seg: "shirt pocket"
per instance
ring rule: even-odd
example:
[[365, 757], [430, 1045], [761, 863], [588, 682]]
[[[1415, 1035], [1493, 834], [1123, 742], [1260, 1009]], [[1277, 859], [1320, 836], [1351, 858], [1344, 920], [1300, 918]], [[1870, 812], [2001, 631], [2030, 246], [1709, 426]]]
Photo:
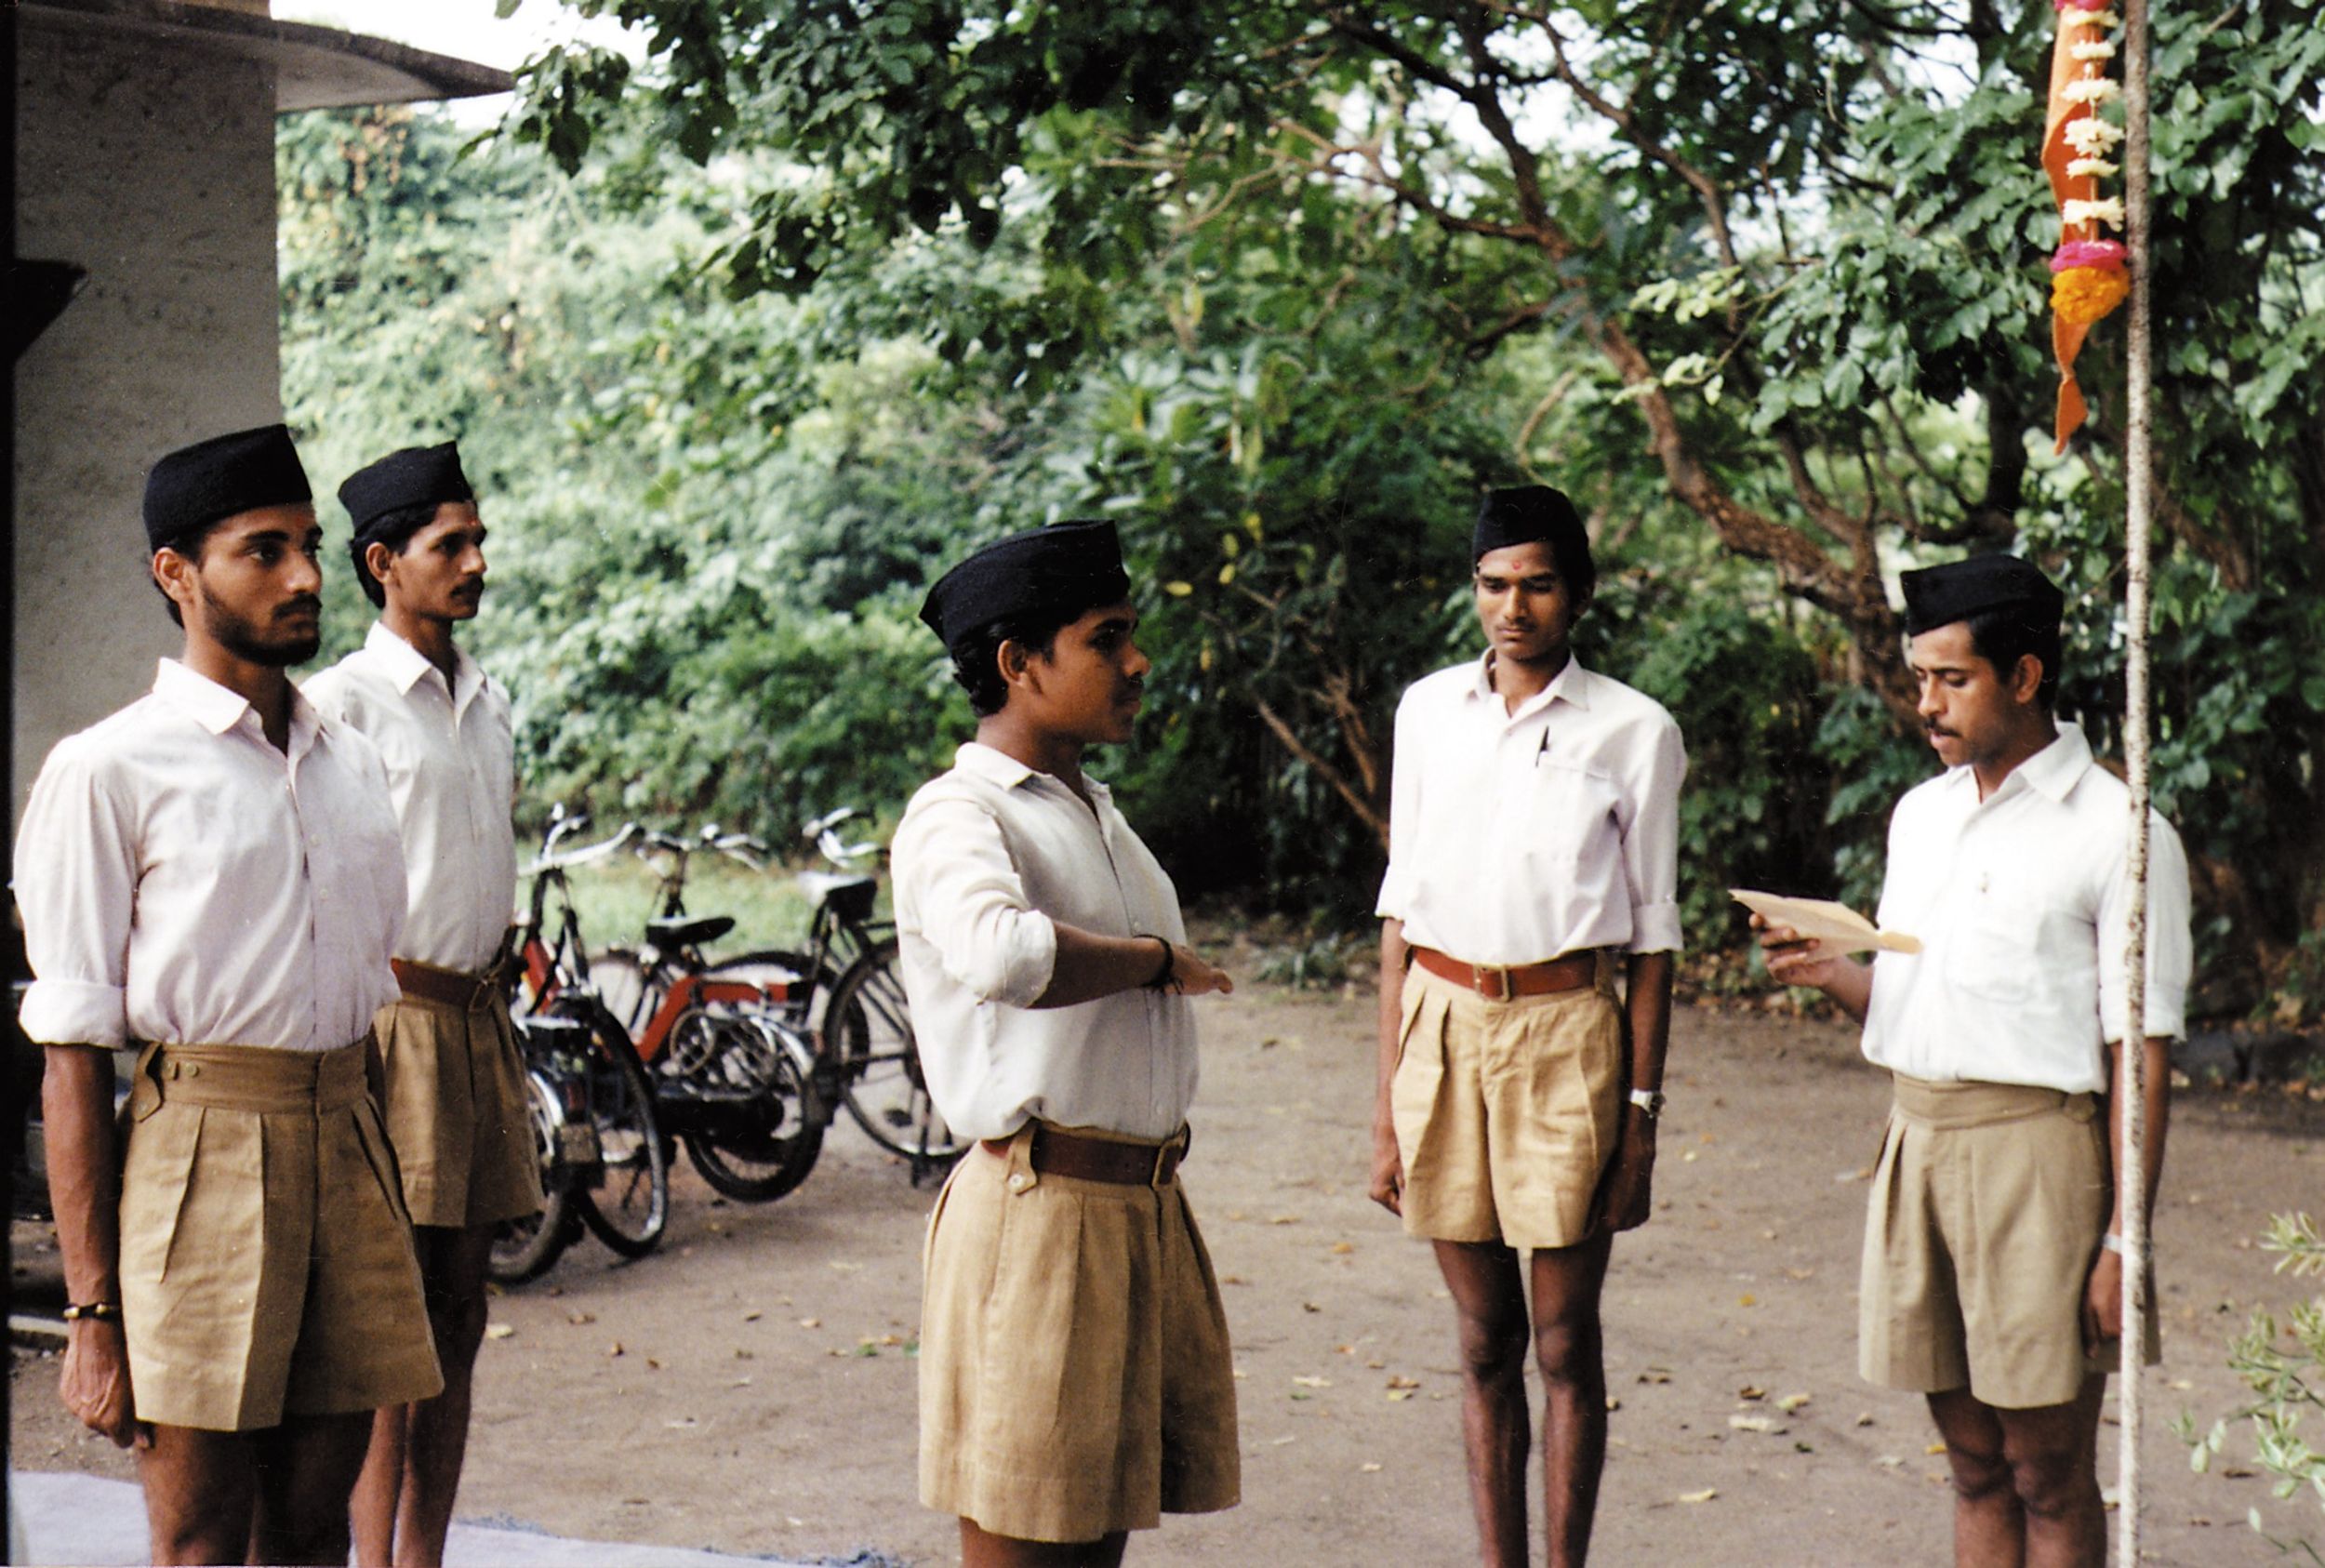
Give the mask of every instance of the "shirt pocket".
[[1529, 798], [1524, 819], [1527, 859], [1567, 868], [1581, 863], [1601, 843], [1611, 844], [1619, 839], [1619, 792], [1612, 777], [1591, 767], [1561, 763], [1544, 753], [1534, 762], [1529, 781]]
[[2075, 929], [2089, 930], [2089, 921], [2079, 910], [2032, 890], [2003, 887], [1977, 896], [1948, 940], [1944, 973], [1948, 985], [1986, 1001], [2014, 1007], [2029, 1006], [2056, 983], [2063, 955], [2081, 950], [2072, 939]]

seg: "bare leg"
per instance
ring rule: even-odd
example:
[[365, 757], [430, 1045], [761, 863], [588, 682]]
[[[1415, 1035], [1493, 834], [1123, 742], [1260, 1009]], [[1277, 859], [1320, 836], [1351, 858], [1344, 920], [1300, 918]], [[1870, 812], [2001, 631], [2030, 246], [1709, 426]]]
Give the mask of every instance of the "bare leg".
[[2071, 1403], [2026, 1410], [1998, 1410], [1979, 1402], [1965, 1389], [1930, 1396], [1928, 1401], [1946, 1446], [1956, 1494], [1956, 1563], [1964, 1568], [2097, 1568], [2105, 1558], [2106, 1524], [2095, 1470], [2096, 1432], [2105, 1378], [2093, 1376]]
[[152, 1562], [164, 1565], [239, 1563], [249, 1560], [257, 1484], [254, 1440], [250, 1435], [157, 1425], [153, 1428], [153, 1446], [139, 1453], [140, 1472], [148, 1513]]
[[1515, 1250], [1497, 1242], [1468, 1243], [1437, 1241], [1432, 1244], [1455, 1307], [1462, 1380], [1463, 1433], [1469, 1484], [1480, 1536], [1481, 1559], [1487, 1568], [1523, 1568], [1528, 1557], [1526, 1513], [1531, 1431], [1522, 1375], [1529, 1331], [1522, 1277]]
[[1056, 1543], [1030, 1541], [990, 1534], [963, 1516], [960, 1521], [963, 1568], [1115, 1568], [1123, 1561], [1128, 1532], [1115, 1532], [1092, 1542]]
[[1603, 1232], [1571, 1248], [1534, 1251], [1532, 1257], [1534, 1341], [1544, 1389], [1543, 1456], [1548, 1562], [1554, 1568], [1581, 1568], [1588, 1559], [1605, 1455], [1608, 1424], [1600, 1300], [1612, 1244], [1612, 1233]]
[[1957, 1568], [2022, 1568], [2025, 1555], [2025, 1521], [2003, 1451], [2002, 1428], [1994, 1411], [1962, 1389], [1927, 1395], [1927, 1402], [1946, 1447], [1954, 1495], [1954, 1559]]
[[377, 1410], [365, 1459], [351, 1499], [350, 1511], [355, 1561], [359, 1568], [389, 1568], [393, 1560], [396, 1506], [404, 1482], [411, 1405], [394, 1405]]
[[394, 1534], [394, 1562], [398, 1568], [441, 1568], [463, 1465], [471, 1417], [474, 1363], [485, 1334], [488, 1312], [485, 1282], [494, 1227], [458, 1228], [418, 1227], [415, 1231], [428, 1309], [445, 1387], [438, 1397], [408, 1406], [405, 1455]]
[[375, 1413], [366, 1411], [338, 1415], [293, 1417], [271, 1431], [252, 1435], [258, 1494], [248, 1537], [251, 1562], [344, 1566], [350, 1556], [349, 1502], [369, 1443]]

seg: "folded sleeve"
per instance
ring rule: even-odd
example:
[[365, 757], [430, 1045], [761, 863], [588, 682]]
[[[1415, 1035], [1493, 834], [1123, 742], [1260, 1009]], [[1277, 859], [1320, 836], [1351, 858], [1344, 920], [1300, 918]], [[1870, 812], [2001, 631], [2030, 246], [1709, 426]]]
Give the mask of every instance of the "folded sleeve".
[[[2149, 831], [2146, 985], [2144, 1006], [2147, 1039], [2178, 1039], [2186, 1033], [2186, 1000], [2192, 975], [2191, 896], [2186, 851], [2174, 829], [2159, 815], [2151, 813]], [[2125, 1040], [2128, 1011], [2130, 897], [2128, 859], [2119, 862], [2102, 897], [2099, 924], [2101, 1021], [2104, 1038], [2111, 1043]]]
[[138, 879], [135, 813], [119, 800], [103, 775], [67, 743], [51, 754], [28, 800], [16, 848], [14, 888], [22, 920], [28, 964], [34, 977], [23, 999], [19, 1019], [27, 1038], [37, 1043], [117, 1045], [126, 1042], [126, 958]]
[[1056, 933], [1051, 918], [1032, 907], [997, 817], [975, 801], [956, 798], [918, 801], [900, 827], [891, 848], [899, 918], [934, 948], [948, 977], [981, 1000], [1019, 1007], [1030, 1007], [1048, 988], [1056, 966]]
[[1684, 943], [1676, 887], [1680, 795], [1687, 765], [1681, 735], [1675, 722], [1660, 711], [1647, 743], [1633, 759], [1625, 783], [1629, 817], [1623, 826], [1621, 855], [1631, 908], [1632, 935], [1628, 950], [1634, 953], [1681, 950]]

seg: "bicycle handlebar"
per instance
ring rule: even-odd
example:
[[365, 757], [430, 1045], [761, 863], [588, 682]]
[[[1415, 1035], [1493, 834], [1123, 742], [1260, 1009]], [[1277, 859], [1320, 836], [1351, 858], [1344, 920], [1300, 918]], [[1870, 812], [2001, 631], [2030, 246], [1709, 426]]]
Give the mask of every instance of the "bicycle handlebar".
[[627, 822], [612, 836], [596, 844], [563, 853], [554, 853], [554, 846], [566, 831], [587, 821], [586, 816], [567, 818], [553, 827], [543, 853], [523, 874], [535, 877], [551, 870], [561, 870], [605, 859], [618, 851], [640, 831], [636, 822]]

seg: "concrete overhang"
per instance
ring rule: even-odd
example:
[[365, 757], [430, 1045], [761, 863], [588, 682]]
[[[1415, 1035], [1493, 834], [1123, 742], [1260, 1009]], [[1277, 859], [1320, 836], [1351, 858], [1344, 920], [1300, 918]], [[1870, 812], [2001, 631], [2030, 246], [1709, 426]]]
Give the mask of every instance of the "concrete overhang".
[[275, 66], [277, 113], [367, 104], [435, 100], [508, 92], [514, 85], [508, 72], [368, 36], [311, 24], [277, 20], [259, 12], [167, 0], [22, 0], [11, 8], [20, 26], [62, 33], [132, 38], [169, 47], [206, 48], [268, 61]]

